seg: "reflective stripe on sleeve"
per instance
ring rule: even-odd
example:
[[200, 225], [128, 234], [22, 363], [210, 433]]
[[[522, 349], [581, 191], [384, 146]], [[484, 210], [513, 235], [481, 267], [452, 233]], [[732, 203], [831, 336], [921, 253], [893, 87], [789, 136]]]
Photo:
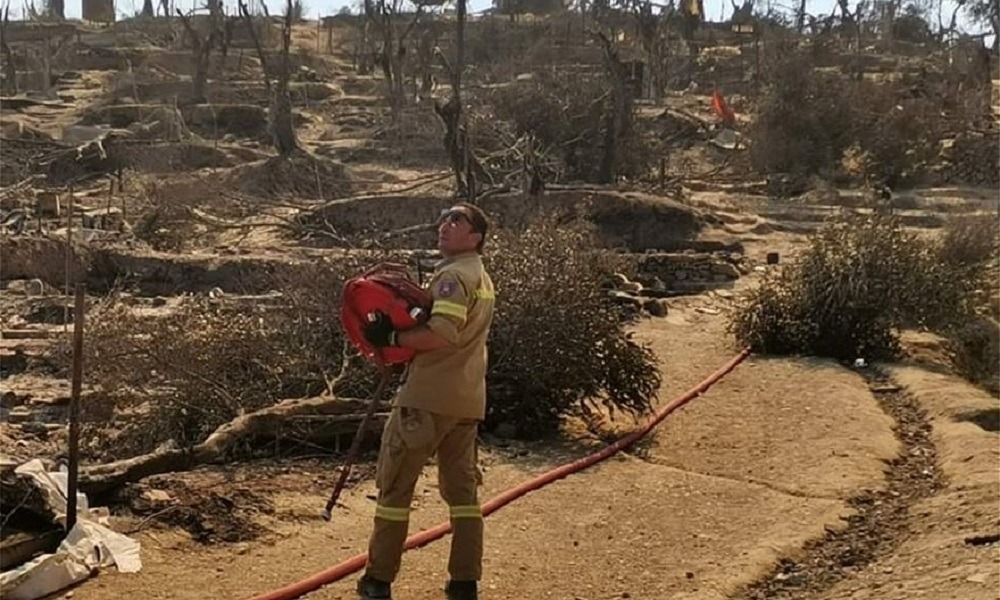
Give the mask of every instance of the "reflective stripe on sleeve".
[[409, 518], [410, 509], [377, 505], [375, 512], [375, 517], [381, 519], [388, 521], [403, 522], [407, 522]]
[[438, 314], [455, 317], [464, 321], [467, 317], [467, 307], [462, 304], [448, 301], [436, 300], [433, 305], [432, 310], [432, 314]]

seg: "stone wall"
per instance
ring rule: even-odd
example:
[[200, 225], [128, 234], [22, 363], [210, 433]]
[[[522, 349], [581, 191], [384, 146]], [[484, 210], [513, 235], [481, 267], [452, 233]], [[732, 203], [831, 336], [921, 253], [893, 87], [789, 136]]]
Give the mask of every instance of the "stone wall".
[[686, 291], [694, 291], [716, 287], [726, 287], [752, 268], [747, 260], [742, 254], [733, 252], [700, 253], [696, 252], [685, 252], [681, 253], [650, 253], [642, 255], [638, 269], [642, 276], [636, 278], [646, 287], [653, 289], [660, 287], [667, 290]]

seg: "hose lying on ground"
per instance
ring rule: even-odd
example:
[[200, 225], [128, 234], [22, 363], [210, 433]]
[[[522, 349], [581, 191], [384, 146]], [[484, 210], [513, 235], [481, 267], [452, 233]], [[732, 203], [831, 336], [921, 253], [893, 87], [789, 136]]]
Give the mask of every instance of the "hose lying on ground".
[[[750, 355], [750, 349], [746, 348], [700, 383], [664, 406], [642, 427], [600, 450], [573, 462], [562, 465], [515, 486], [490, 499], [482, 505], [482, 512], [485, 517], [523, 495], [608, 458], [631, 445], [646, 435], [670, 414], [683, 405], [700, 395]], [[250, 600], [291, 600], [341, 579], [360, 570], [365, 566], [368, 554], [364, 553], [350, 558], [304, 579], [286, 586], [254, 597]], [[405, 548], [409, 550], [423, 546], [442, 537], [451, 531], [450, 521], [446, 521], [432, 528], [410, 536], [405, 543]]]

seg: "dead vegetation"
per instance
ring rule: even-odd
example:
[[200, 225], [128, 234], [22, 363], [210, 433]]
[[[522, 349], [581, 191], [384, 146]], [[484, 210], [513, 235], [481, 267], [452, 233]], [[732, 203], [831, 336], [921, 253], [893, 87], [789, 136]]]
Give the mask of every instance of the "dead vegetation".
[[[792, 48], [786, 56], [775, 57], [750, 132], [753, 141], [750, 152], [753, 167], [762, 174], [820, 175], [829, 180], [849, 182], [878, 182], [894, 188], [933, 183], [933, 168], [942, 164], [942, 143], [988, 127], [990, 88], [987, 81], [970, 87], [958, 86], [944, 74], [934, 71], [905, 76], [898, 80], [845, 77], [841, 72], [814, 67], [812, 54]], [[987, 158], [955, 153], [958, 169], [968, 173], [970, 181], [986, 183], [996, 174], [997, 166], [981, 163]], [[974, 167], [968, 162], [981, 162]]]
[[[312, 425], [294, 422], [292, 404], [304, 407], [304, 414], [353, 414], [352, 398], [368, 397], [375, 385], [375, 371], [346, 346], [336, 310], [342, 282], [375, 260], [405, 260], [405, 255], [370, 255], [281, 270], [269, 277], [275, 293], [241, 298], [221, 294], [183, 298], [165, 314], [150, 318], [112, 296], [91, 312], [87, 348], [88, 379], [96, 386], [85, 434], [87, 455], [96, 461], [119, 460], [152, 453], [164, 462], [125, 461], [94, 473], [89, 485], [101, 488], [148, 468], [175, 470], [189, 464], [274, 451], [273, 444], [325, 445], [357, 424], [345, 416], [339, 429], [318, 417]], [[491, 345], [491, 368], [488, 378], [491, 400], [486, 427], [526, 437], [546, 436], [561, 418], [599, 407], [639, 415], [647, 411], [660, 382], [653, 354], [623, 334], [621, 314], [601, 287], [614, 271], [631, 272], [623, 258], [600, 249], [589, 232], [568, 230], [543, 219], [519, 235], [501, 231], [491, 243], [488, 266], [501, 293]], [[291, 401], [286, 411], [280, 400], [319, 397], [313, 404]], [[171, 459], [175, 450], [193, 456], [194, 463]]]
[[977, 221], [956, 221], [941, 240], [928, 241], [905, 229], [891, 210], [880, 209], [868, 214], [851, 213], [834, 218], [810, 239], [808, 248], [795, 262], [766, 275], [760, 286], [749, 291], [731, 317], [730, 329], [737, 341], [763, 353], [818, 355], [846, 360], [895, 358], [899, 353], [898, 334], [901, 328], [923, 328], [969, 339], [968, 353], [963, 361], [977, 363], [984, 358], [983, 345], [968, 329], [983, 309], [983, 291], [995, 280], [996, 235], [994, 214]]

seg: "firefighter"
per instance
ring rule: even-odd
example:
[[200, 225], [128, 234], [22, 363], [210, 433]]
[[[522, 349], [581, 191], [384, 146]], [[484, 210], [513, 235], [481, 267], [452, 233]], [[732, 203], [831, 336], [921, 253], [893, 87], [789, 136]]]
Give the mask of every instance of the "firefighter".
[[482, 568], [483, 542], [483, 522], [477, 491], [479, 480], [476, 452], [477, 424], [485, 418], [487, 343], [494, 307], [494, 286], [481, 260], [488, 224], [484, 213], [475, 205], [460, 203], [443, 212], [438, 229], [438, 247], [443, 257], [428, 285], [433, 302], [430, 319], [423, 325], [402, 331], [394, 330], [388, 318], [381, 314], [365, 327], [365, 337], [376, 347], [407, 347], [416, 351], [413, 360], [408, 364], [383, 433], [376, 471], [377, 503], [365, 572], [356, 586], [360, 597], [368, 599], [391, 599], [391, 585], [398, 573], [408, 529], [411, 500], [423, 466], [436, 453], [440, 493], [448, 505], [453, 532], [445, 593], [450, 600], [476, 600]]

